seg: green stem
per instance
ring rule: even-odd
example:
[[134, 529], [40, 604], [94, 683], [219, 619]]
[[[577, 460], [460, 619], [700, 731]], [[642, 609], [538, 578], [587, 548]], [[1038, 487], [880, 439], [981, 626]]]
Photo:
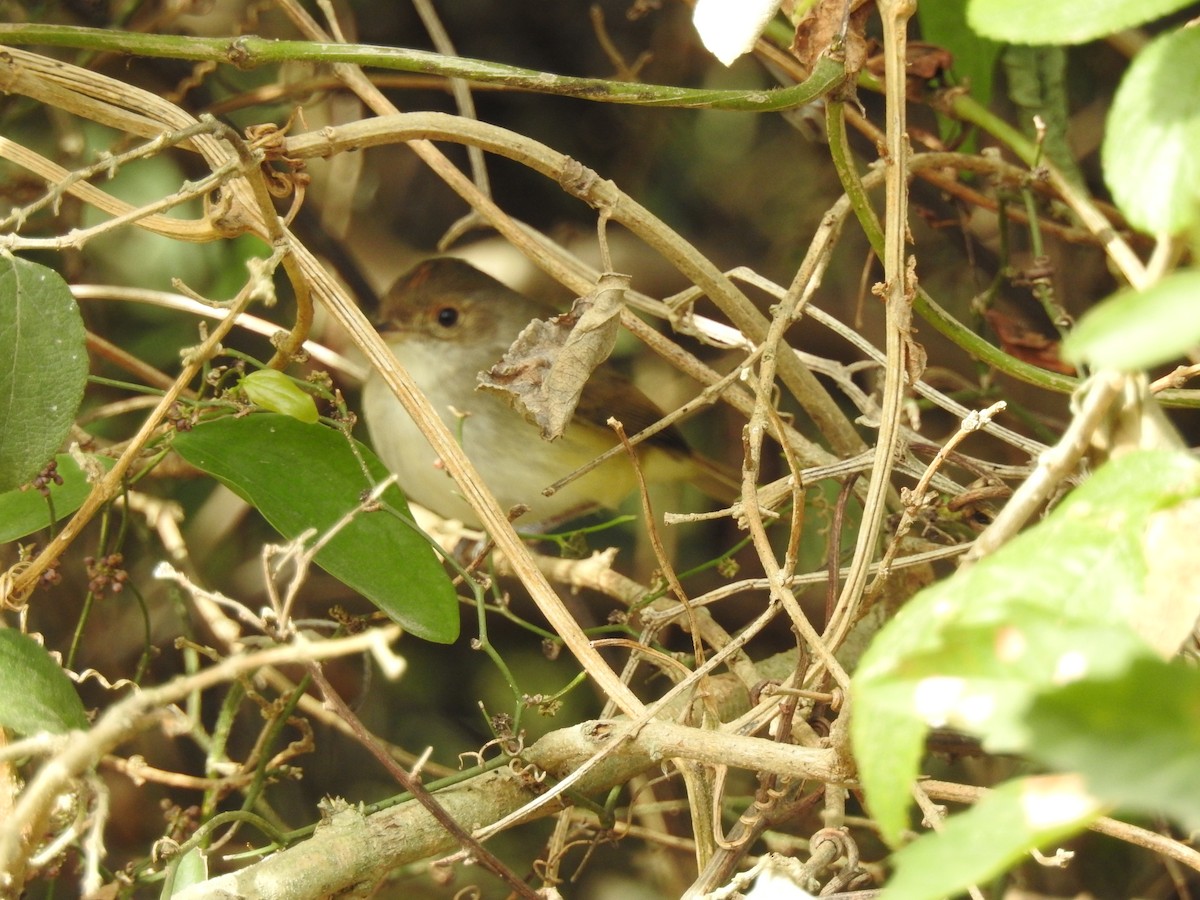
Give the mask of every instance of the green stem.
[[843, 101], [828, 100], [826, 104], [826, 120], [831, 158], [843, 189], [847, 196], [863, 231], [876, 255], [882, 257], [884, 242], [884, 235], [876, 214], [870, 203], [866, 190], [855, 166], [846, 131]]
[[842, 63], [823, 57], [808, 80], [788, 88], [739, 90], [695, 89], [566, 76], [461, 57], [449, 57], [426, 51], [370, 45], [267, 39], [252, 35], [230, 38], [204, 38], [188, 36], [158, 35], [69, 26], [24, 24], [0, 26], [0, 44], [56, 46], [139, 56], [225, 63], [243, 69], [288, 61], [338, 63], [463, 79], [469, 82], [595, 101], [650, 106], [770, 112], [802, 106], [825, 94], [845, 79]]

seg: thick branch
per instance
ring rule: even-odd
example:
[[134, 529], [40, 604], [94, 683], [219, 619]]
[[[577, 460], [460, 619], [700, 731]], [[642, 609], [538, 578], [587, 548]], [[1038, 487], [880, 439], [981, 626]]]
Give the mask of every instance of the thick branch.
[[[219, 896], [252, 897], [264, 900], [332, 895], [379, 880], [393, 869], [457, 849], [456, 842], [419, 803], [411, 801], [366, 817], [350, 808], [337, 813], [307, 841], [239, 871], [203, 882], [175, 896], [180, 900]], [[592, 767], [575, 787], [585, 796], [606, 791], [673, 758], [743, 767], [751, 771], [770, 771], [786, 777], [836, 781], [845, 777], [832, 750], [803, 748], [764, 739], [724, 734], [662, 722], [647, 723], [616, 752]], [[562, 778], [591, 759], [625, 728], [618, 721], [592, 721], [565, 728], [544, 737], [523, 754], [522, 760], [532, 766], [525, 777], [506, 769], [494, 770], [435, 794], [443, 809], [465, 826], [501, 819], [534, 799], [544, 788], [532, 777], [538, 769]], [[537, 809], [536, 819], [563, 808], [557, 802]]]

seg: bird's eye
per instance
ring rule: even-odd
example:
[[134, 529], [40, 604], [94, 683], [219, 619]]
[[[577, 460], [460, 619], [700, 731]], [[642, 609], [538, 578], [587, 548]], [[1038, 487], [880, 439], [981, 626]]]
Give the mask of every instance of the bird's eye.
[[451, 328], [459, 321], [459, 310], [452, 306], [445, 306], [436, 311], [436, 320], [439, 325], [446, 328]]

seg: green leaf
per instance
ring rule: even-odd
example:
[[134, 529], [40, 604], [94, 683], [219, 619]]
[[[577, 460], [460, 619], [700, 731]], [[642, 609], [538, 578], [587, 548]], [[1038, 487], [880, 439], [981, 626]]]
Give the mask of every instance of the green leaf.
[[[14, 489], [0, 494], [0, 544], [18, 539], [48, 527], [50, 523], [50, 508], [45, 497], [35, 489]], [[63, 484], [51, 483], [48, 488], [53, 507], [55, 521], [60, 520], [79, 508], [90, 492], [91, 486], [84, 472], [69, 454], [60, 454], [55, 457], [58, 475], [63, 479]], [[114, 461], [106, 457], [92, 456], [104, 468], [111, 468]]]
[[1171, 273], [1144, 291], [1124, 290], [1101, 302], [1082, 317], [1062, 345], [1062, 357], [1076, 364], [1085, 363], [1098, 368], [1110, 368], [1131, 371], [1148, 368], [1173, 359], [1200, 343], [1200, 269]]
[[972, 96], [986, 107], [990, 101], [996, 61], [1000, 52], [1000, 45], [982, 36], [968, 26], [966, 18], [967, 0], [941, 0], [935, 3], [920, 4], [917, 13], [923, 38], [950, 51], [953, 56], [952, 71], [968, 83]]
[[185, 889], [200, 884], [208, 878], [208, 869], [207, 858], [203, 850], [199, 847], [194, 847], [172, 863], [173, 871], [173, 877], [168, 879], [160, 896], [164, 900], [182, 893]]
[[968, 20], [976, 32], [999, 41], [1023, 44], [1072, 44], [1085, 42], [1162, 17], [1188, 5], [1188, 0], [1048, 0], [969, 0]]
[[893, 855], [895, 870], [882, 895], [885, 900], [938, 900], [957, 895], [971, 884], [980, 884], [1003, 872], [1031, 849], [1041, 847], [1074, 834], [1099, 815], [1099, 805], [1087, 794], [1077, 776], [1042, 776], [1011, 781], [989, 793], [968, 811], [947, 820], [941, 833], [928, 833]]
[[917, 777], [923, 741], [931, 726], [947, 724], [978, 735], [992, 746], [1020, 752], [1030, 743], [1022, 713], [1038, 693], [1061, 686], [1066, 680], [1113, 673], [1149, 649], [1133, 632], [1142, 616], [1147, 572], [1145, 533], [1157, 515], [1200, 495], [1200, 465], [1183, 452], [1132, 452], [1103, 466], [1049, 516], [996, 553], [917, 594], [878, 635], [864, 655], [852, 681], [854, 708], [850, 733], [868, 803], [885, 839], [895, 844], [907, 826], [911, 782]]
[[267, 411], [280, 413], [310, 424], [318, 422], [319, 417], [313, 397], [295, 384], [293, 380], [283, 373], [274, 369], [261, 369], [246, 375], [241, 381], [240, 385], [252, 402]]
[[12, 629], [2, 629], [0, 633], [0, 695], [4, 700], [0, 705], [0, 726], [23, 736], [43, 732], [62, 733], [74, 729], [86, 729], [88, 725], [87, 715], [72, 682], [45, 649], [30, 637]]
[[1133, 812], [1173, 815], [1190, 831], [1200, 827], [1200, 780], [1196, 776], [1200, 755], [1200, 672], [1191, 667], [1144, 656], [1115, 678], [1081, 680], [1037, 697], [1025, 722], [1030, 732], [1029, 755], [1055, 768], [1079, 772], [1084, 776], [1089, 791], [1100, 799]]
[[1132, 225], [1153, 234], [1176, 234], [1196, 227], [1200, 214], [1200, 162], [1196, 153], [1200, 137], [1200, 28], [1183, 28], [1158, 37], [1137, 54], [1117, 89], [1108, 116], [1101, 157], [1104, 176], [1117, 204]]
[[1055, 617], [1039, 606], [1013, 603], [1006, 612], [1007, 619], [977, 627], [949, 627], [940, 633], [941, 647], [906, 658], [897, 673], [893, 702], [901, 701], [900, 709], [911, 710], [925, 727], [949, 727], [981, 736], [988, 751], [1021, 753], [1031, 741], [1023, 720], [1029, 704], [1041, 688], [1084, 673], [1116, 673], [1148, 651], [1145, 645], [1125, 626], [1097, 625]]
[[[293, 540], [309, 528], [323, 534], [361, 503], [365, 494], [389, 475], [385, 467], [365, 446], [355, 444], [371, 475], [364, 473], [346, 437], [330, 428], [303, 423], [277, 413], [214, 420], [175, 435], [173, 447], [191, 464], [215, 477], [253, 505], [285, 537]], [[456, 639], [460, 625], [456, 592], [426, 538], [412, 525], [385, 510], [359, 513], [318, 551], [315, 560], [322, 568], [363, 595], [416, 636], [448, 644]], [[401, 491], [393, 485], [382, 495], [382, 503], [408, 517], [408, 507]]]
[[88, 370], [84, 328], [79, 310], [67, 284], [52, 269], [0, 253], [0, 424], [0, 492], [9, 490], [31, 480], [61, 446], [69, 432], [83, 396]]

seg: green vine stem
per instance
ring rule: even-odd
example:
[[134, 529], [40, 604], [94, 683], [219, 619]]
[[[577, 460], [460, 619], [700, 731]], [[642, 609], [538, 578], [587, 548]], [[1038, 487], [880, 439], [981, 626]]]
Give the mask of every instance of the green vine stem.
[[371, 45], [269, 39], [250, 35], [233, 38], [207, 38], [177, 35], [158, 35], [68, 26], [30, 25], [0, 25], [0, 44], [54, 46], [139, 56], [225, 63], [244, 70], [284, 62], [304, 61], [326, 64], [339, 63], [462, 79], [474, 83], [601, 102], [680, 108], [699, 108], [756, 112], [773, 112], [802, 106], [828, 93], [846, 77], [842, 63], [824, 57], [807, 80], [787, 88], [740, 90], [708, 90], [559, 75], [469, 58], [450, 57], [427, 51]]

